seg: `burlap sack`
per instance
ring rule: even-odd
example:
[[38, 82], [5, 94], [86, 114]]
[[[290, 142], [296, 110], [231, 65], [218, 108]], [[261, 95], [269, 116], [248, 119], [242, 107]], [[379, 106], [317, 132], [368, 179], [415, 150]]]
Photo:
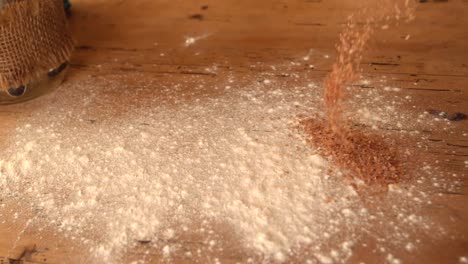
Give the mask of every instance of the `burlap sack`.
[[0, 0], [0, 90], [5, 90], [14, 87], [27, 84], [36, 78], [45, 74], [51, 69], [55, 68], [69, 59], [73, 47], [73, 43], [67, 22], [63, 7], [63, 0]]

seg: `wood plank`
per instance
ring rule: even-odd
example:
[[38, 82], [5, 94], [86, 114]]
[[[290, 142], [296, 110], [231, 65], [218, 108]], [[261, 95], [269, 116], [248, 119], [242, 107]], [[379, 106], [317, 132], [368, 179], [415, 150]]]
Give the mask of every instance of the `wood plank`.
[[[320, 1], [223, 0], [166, 1], [160, 0], [116, 1], [105, 0], [75, 0], [73, 4], [72, 26], [77, 42], [67, 83], [78, 82], [87, 78], [105, 78], [122, 80], [131, 88], [146, 82], [176, 83], [189, 78], [202, 78], [213, 87], [218, 86], [229, 74], [246, 83], [269, 78], [283, 82], [320, 82], [329, 71], [335, 57], [334, 44], [347, 15], [359, 9], [356, 1], [346, 0]], [[468, 114], [468, 2], [460, 0], [448, 1], [428, 1], [419, 5], [416, 21], [378, 33], [363, 63], [364, 78], [377, 79], [387, 76], [387, 85], [400, 88], [402, 97], [411, 96], [412, 100], [404, 107], [412, 111], [421, 112], [433, 109], [450, 113]], [[446, 224], [449, 229], [463, 235], [463, 239], [430, 243], [419, 250], [413, 263], [441, 263], [455, 260], [468, 250], [468, 188], [465, 162], [468, 158], [468, 120], [450, 122], [453, 129], [449, 132], [434, 127], [428, 130], [420, 129], [420, 134], [426, 137], [424, 155], [426, 159], [439, 161], [440, 168], [448, 174], [458, 174], [465, 181], [457, 193], [443, 193], [426, 213]], [[27, 225], [32, 212], [24, 212], [21, 203], [0, 207], [0, 263], [82, 263], [90, 260], [87, 251], [71, 240], [52, 230]], [[40, 100], [22, 105], [0, 106], [0, 148], [5, 147], [15, 130], [16, 122], [31, 114], [40, 106]], [[127, 261], [145, 258], [150, 262], [162, 263], [160, 251], [144, 254], [151, 246], [142, 244], [128, 253]], [[380, 257], [358, 246], [350, 263], [379, 261]], [[249, 254], [242, 249], [235, 249], [222, 255], [222, 262], [245, 262]], [[203, 238], [189, 237], [186, 242], [180, 241], [185, 247], [196, 250]], [[219, 231], [224, 235], [229, 246], [237, 243], [228, 230], [220, 227]], [[378, 86], [355, 85], [356, 92], [382, 88]], [[187, 37], [202, 37], [195, 45], [186, 46]], [[196, 260], [176, 255], [174, 262], [185, 263]], [[209, 255], [198, 258], [199, 262], [210, 261]], [[308, 79], [298, 81], [291, 76], [295, 74]], [[386, 131], [400, 131], [397, 127], [389, 126]], [[25, 213], [14, 218], [17, 210]], [[302, 60], [305, 55], [311, 55], [308, 61]], [[452, 217], [457, 218], [455, 222], [448, 221]], [[276, 66], [278, 70], [272, 70], [271, 66]], [[404, 40], [409, 34], [410, 40]]]

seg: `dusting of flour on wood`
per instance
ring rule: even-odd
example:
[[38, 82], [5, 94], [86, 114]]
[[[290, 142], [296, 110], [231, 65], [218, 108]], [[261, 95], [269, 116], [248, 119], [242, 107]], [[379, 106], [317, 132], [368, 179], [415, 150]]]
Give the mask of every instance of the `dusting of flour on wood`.
[[[231, 250], [217, 230], [220, 225], [229, 229], [237, 246], [246, 254], [246, 262], [282, 262], [294, 260], [310, 263], [342, 263], [352, 258], [354, 247], [362, 247], [360, 237], [370, 234], [376, 237], [375, 245], [363, 245], [371, 250], [384, 250], [394, 263], [399, 257], [388, 252], [393, 248], [417, 248], [419, 243], [414, 237], [414, 232], [443, 232], [418, 213], [417, 208], [427, 203], [427, 194], [416, 186], [392, 185], [388, 194], [363, 202], [349, 182], [337, 175], [332, 165], [307, 144], [306, 137], [294, 130], [298, 123], [297, 116], [316, 112], [320, 115], [320, 88], [314, 85], [293, 86], [272, 81], [254, 83], [246, 87], [237, 87], [235, 80], [229, 79], [217, 94], [193, 95], [203, 88], [203, 81], [189, 91], [182, 85], [160, 87], [160, 94], [143, 102], [132, 98], [132, 94], [145, 93], [145, 89], [129, 89], [111, 78], [107, 80], [84, 80], [69, 84], [51, 98], [30, 117], [20, 120], [14, 136], [0, 156], [0, 186], [2, 198], [30, 206], [37, 214], [32, 222], [39, 225], [49, 225], [67, 237], [89, 248], [93, 263], [118, 263], [128, 250], [143, 245], [157, 251], [169, 262], [174, 255], [195, 260], [209, 252], [215, 263], [218, 255]], [[200, 238], [198, 249], [187, 249], [183, 239], [188, 233]]]

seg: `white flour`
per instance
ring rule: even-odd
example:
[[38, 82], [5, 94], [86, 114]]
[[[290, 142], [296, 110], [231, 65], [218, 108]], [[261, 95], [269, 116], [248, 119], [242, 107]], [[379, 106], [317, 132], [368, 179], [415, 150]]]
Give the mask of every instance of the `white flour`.
[[[130, 107], [124, 96], [119, 97], [118, 105], [125, 105], [125, 109], [117, 111], [105, 106], [116, 102], [108, 95], [122, 88], [118, 83], [81, 82], [62, 90], [58, 98], [19, 125], [8, 149], [0, 156], [0, 182], [1, 194], [28, 204], [38, 211], [40, 216], [65, 234], [89, 247], [97, 261], [118, 262], [120, 256], [140, 241], [170, 241], [182, 233], [200, 232], [207, 236], [206, 244], [211, 250], [223, 242], [218, 241], [214, 224], [227, 225], [241, 241], [242, 247], [268, 260], [283, 262], [303, 248], [307, 248], [305, 255], [310, 263], [327, 263], [344, 262], [352, 256], [352, 249], [360, 234], [373, 231], [368, 225], [386, 219], [385, 211], [392, 215], [399, 214], [394, 226], [393, 234], [384, 236], [397, 237], [403, 248], [411, 242], [411, 235], [406, 233], [403, 225], [415, 228], [424, 222], [410, 208], [391, 207], [374, 214], [369, 213], [352, 187], [338, 177], [329, 174], [327, 161], [316, 154], [300, 135], [292, 130], [297, 114], [315, 112], [319, 100], [316, 93], [305, 87], [275, 89], [271, 81], [244, 89], [236, 90], [227, 85], [225, 94], [218, 96], [202, 96], [182, 102], [171, 96], [180, 92], [177, 87], [166, 87], [162, 96], [143, 106]], [[197, 252], [184, 252], [177, 246], [154, 243], [166, 258], [176, 253], [190, 256]], [[389, 195], [418, 197], [422, 196], [396, 188]], [[392, 263], [398, 263], [398, 259], [389, 253], [387, 260]], [[193, 222], [202, 222], [201, 228], [195, 228]], [[99, 96], [94, 90], [103, 92]]]

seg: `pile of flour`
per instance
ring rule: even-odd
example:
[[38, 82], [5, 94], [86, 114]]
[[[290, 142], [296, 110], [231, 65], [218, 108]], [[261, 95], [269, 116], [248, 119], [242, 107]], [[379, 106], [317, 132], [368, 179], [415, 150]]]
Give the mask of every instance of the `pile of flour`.
[[[47, 101], [31, 116], [20, 121], [7, 149], [0, 154], [0, 187], [2, 197], [28, 204], [38, 213], [37, 221], [47, 222], [62, 233], [88, 247], [96, 262], [117, 262], [126, 251], [143, 242], [151, 242], [168, 257], [172, 254], [185, 254], [189, 257], [192, 253], [165, 243], [181, 234], [202, 232], [207, 239], [204, 243], [210, 246], [218, 245], [216, 223], [226, 226], [240, 242], [241, 247], [264, 259], [281, 262], [298, 252], [311, 262], [333, 263], [346, 261], [352, 254], [352, 247], [361, 233], [365, 233], [370, 222], [386, 218], [383, 214], [371, 215], [365, 208], [356, 192], [344, 179], [330, 174], [330, 164], [307, 144], [301, 134], [293, 129], [297, 122], [297, 115], [317, 112], [319, 101], [315, 86], [281, 88], [270, 82], [254, 83], [251, 87], [235, 88], [229, 81], [217, 94], [193, 96], [180, 101], [183, 87], [173, 86], [160, 87], [160, 94], [140, 105], [133, 105], [139, 101], [126, 95], [146, 90], [130, 89], [113, 80], [83, 80], [65, 87], [52, 97], [41, 99]], [[412, 223], [408, 219], [419, 219], [411, 211], [393, 207], [385, 210], [393, 214], [398, 210], [403, 224]], [[421, 225], [421, 221], [414, 221], [414, 226]], [[403, 229], [395, 224], [397, 232]]]

